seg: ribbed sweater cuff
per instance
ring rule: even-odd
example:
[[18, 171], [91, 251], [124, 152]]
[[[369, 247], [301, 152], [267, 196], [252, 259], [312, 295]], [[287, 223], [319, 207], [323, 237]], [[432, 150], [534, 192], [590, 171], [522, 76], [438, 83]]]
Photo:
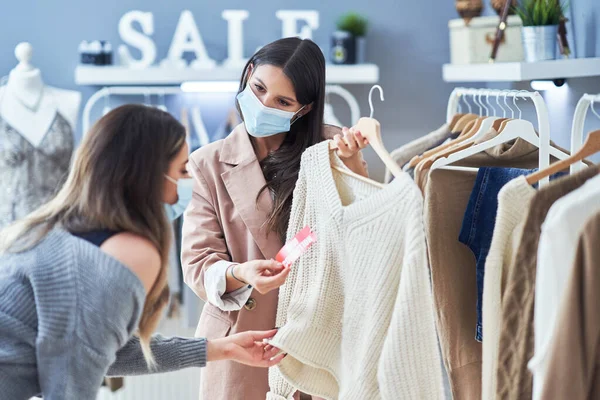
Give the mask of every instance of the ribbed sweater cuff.
[[273, 392], [268, 392], [266, 396], [266, 400], [293, 400], [293, 393], [291, 396], [287, 397], [282, 396], [277, 394], [271, 393]]
[[[337, 335], [333, 335], [329, 332], [322, 330], [308, 327], [295, 321], [289, 321], [286, 325], [280, 329], [277, 335], [271, 340], [271, 344], [287, 353], [286, 358], [279, 364], [278, 369], [282, 376], [295, 387], [304, 392], [311, 393], [328, 398], [337, 398], [339, 387], [336, 375], [331, 363], [341, 359], [339, 347], [340, 339]], [[314, 343], [320, 343], [316, 347]]]
[[203, 338], [199, 338], [194, 340], [187, 340], [181, 343], [179, 347], [179, 355], [181, 366], [182, 368], [195, 367], [205, 367], [207, 362], [207, 340]]

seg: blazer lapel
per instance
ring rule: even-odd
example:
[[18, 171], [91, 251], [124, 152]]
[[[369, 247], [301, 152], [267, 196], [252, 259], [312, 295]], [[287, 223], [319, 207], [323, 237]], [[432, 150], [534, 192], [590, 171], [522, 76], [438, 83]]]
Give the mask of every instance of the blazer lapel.
[[267, 218], [273, 207], [273, 201], [268, 190], [263, 191], [257, 199], [258, 194], [266, 182], [252, 145], [243, 124], [240, 124], [224, 141], [220, 161], [235, 166], [221, 174], [224, 183], [229, 195], [239, 214], [265, 259], [274, 258], [282, 245], [281, 241], [276, 234], [270, 231], [266, 225]]

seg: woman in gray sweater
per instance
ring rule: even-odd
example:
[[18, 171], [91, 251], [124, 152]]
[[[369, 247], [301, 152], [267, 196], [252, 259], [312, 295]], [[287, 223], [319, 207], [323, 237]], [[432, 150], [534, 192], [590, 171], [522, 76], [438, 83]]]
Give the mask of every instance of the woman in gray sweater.
[[154, 108], [138, 105], [127, 105], [115, 109], [99, 120], [83, 139], [64, 185], [52, 200], [28, 216], [0, 232], [0, 399], [21, 400], [40, 394], [46, 399], [95, 399], [105, 376], [120, 376], [173, 371], [188, 367], [203, 367], [207, 362], [228, 359], [252, 366], [267, 367], [277, 364], [283, 356], [263, 342], [277, 332], [249, 332], [214, 340], [152, 336], [169, 297], [166, 278], [170, 243], [169, 219], [180, 215], [192, 195], [186, 168], [188, 152], [184, 127], [169, 114]]

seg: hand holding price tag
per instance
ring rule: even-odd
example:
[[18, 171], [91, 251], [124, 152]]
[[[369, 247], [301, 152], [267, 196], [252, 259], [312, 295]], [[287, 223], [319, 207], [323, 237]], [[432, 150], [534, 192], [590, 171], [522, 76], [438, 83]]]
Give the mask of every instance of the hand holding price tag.
[[307, 251], [310, 246], [317, 241], [316, 235], [311, 230], [309, 226], [306, 226], [291, 240], [282, 248], [276, 256], [276, 260], [281, 263], [288, 269], [303, 253]]
[[276, 260], [255, 260], [230, 267], [236, 269], [235, 273], [230, 271], [234, 278], [250, 285], [261, 294], [265, 294], [283, 285], [290, 271], [291, 266], [316, 240], [316, 235], [311, 231], [309, 227], [305, 227], [291, 240], [282, 248], [276, 256]]

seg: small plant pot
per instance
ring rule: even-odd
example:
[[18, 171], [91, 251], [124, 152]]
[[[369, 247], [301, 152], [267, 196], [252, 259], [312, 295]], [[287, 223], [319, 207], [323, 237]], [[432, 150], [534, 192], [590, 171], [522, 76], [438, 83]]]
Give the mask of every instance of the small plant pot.
[[356, 40], [348, 31], [337, 31], [332, 34], [331, 47], [331, 52], [330, 57], [333, 64], [343, 65], [350, 64], [355, 64], [357, 60]]
[[522, 37], [525, 59], [528, 62], [535, 62], [547, 60], [552, 60], [556, 59], [557, 37], [558, 25], [550, 25], [548, 26], [527, 26], [522, 28]]

